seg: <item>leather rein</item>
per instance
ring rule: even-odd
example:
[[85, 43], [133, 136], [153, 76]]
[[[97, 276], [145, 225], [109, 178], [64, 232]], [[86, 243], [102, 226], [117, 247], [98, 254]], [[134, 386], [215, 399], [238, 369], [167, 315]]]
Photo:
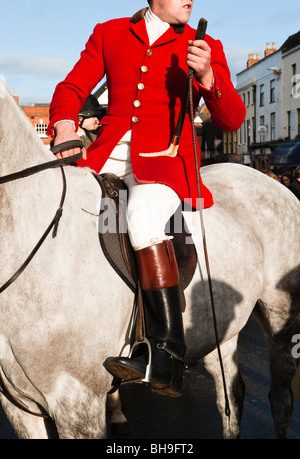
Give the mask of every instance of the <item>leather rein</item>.
[[33, 175], [39, 172], [46, 170], [60, 167], [62, 175], [63, 185], [59, 206], [51, 222], [38, 242], [24, 262], [11, 278], [0, 287], [0, 293], [7, 289], [20, 275], [25, 269], [33, 258], [53, 228], [52, 238], [56, 238], [58, 226], [63, 211], [63, 207], [65, 199], [67, 187], [65, 174], [63, 166], [72, 164], [80, 159], [82, 155], [80, 152], [79, 154], [65, 158], [55, 160], [31, 167], [15, 173], [0, 177], [0, 184], [6, 183]]

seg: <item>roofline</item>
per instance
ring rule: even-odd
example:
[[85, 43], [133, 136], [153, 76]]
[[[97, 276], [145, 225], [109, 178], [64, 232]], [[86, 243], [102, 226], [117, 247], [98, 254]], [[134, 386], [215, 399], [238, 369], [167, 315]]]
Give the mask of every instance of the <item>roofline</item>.
[[261, 59], [256, 62], [249, 67], [248, 67], [236, 74], [237, 76], [241, 74], [246, 71], [247, 71], [251, 68], [252, 68], [265, 60], [269, 59], [270, 57], [279, 52], [281, 52], [281, 46], [279, 49], [275, 51]]

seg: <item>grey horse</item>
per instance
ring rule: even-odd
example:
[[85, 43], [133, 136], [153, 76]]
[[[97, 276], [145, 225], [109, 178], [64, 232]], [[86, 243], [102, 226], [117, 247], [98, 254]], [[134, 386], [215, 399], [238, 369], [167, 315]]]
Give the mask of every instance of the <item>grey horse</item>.
[[[131, 319], [133, 293], [110, 265], [99, 247], [98, 228], [100, 189], [90, 170], [64, 166], [68, 188], [56, 238], [48, 236], [30, 263], [18, 278], [0, 294], [0, 400], [9, 420], [20, 438], [106, 438], [106, 401], [112, 378], [102, 364], [107, 358], [127, 349], [129, 342], [128, 329]], [[269, 347], [271, 379], [270, 399], [277, 437], [286, 438], [293, 405], [291, 383], [298, 364], [291, 351], [293, 336], [299, 332], [300, 295], [299, 291], [300, 215], [299, 202], [288, 189], [261, 173], [241, 165], [220, 164], [202, 168], [202, 179], [214, 195], [215, 205], [203, 212], [220, 346], [228, 394], [230, 417], [225, 414], [225, 400], [214, 331], [206, 262], [203, 255], [202, 230], [196, 211], [184, 214], [197, 250], [198, 260], [196, 272], [185, 292], [186, 310], [183, 316], [187, 347], [187, 364], [203, 358], [207, 369], [213, 376], [216, 384], [217, 402], [222, 419], [224, 438], [238, 438], [243, 404], [244, 385], [239, 372], [236, 356], [238, 335], [253, 311], [257, 315]], [[0, 285], [4, 284], [19, 268], [48, 226], [59, 205], [63, 188], [61, 170], [54, 169], [0, 185], [1, 264], [0, 269]], [[0, 81], [0, 177], [54, 159], [48, 149], [44, 147], [23, 113], [3, 85]]]

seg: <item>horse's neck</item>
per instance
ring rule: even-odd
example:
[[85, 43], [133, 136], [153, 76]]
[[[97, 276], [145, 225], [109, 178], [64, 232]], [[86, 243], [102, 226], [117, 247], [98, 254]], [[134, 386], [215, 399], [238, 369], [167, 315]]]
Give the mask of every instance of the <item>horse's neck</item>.
[[1, 156], [0, 177], [46, 161], [52, 158], [51, 154], [43, 144], [36, 133], [33, 127], [22, 110], [17, 105], [11, 95], [7, 91], [4, 95], [2, 90], [0, 101], [0, 152]]
[[[40, 226], [44, 225], [56, 209], [59, 204], [62, 182], [59, 170], [36, 174], [26, 178], [21, 178], [8, 183], [0, 184], [0, 215], [2, 227], [6, 229], [7, 235], [17, 227], [23, 231], [31, 233], [35, 230], [34, 226], [36, 225], [37, 231], [41, 232]], [[0, 97], [0, 177], [13, 173], [18, 172], [29, 167], [54, 159], [52, 154], [42, 143], [26, 116], [5, 88], [0, 85], [1, 92]]]

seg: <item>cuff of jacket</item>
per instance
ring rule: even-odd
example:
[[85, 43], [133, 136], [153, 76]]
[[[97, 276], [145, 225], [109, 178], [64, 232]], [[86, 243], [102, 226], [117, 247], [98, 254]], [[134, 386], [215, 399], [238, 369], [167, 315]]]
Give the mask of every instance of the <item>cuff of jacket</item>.
[[63, 121], [68, 121], [72, 123], [74, 127], [74, 131], [77, 132], [79, 125], [79, 123], [77, 119], [75, 120], [69, 117], [60, 117], [59, 119], [51, 120], [51, 121], [48, 126], [47, 133], [46, 133], [47, 135], [53, 137], [51, 138], [55, 138], [55, 129], [56, 125]]
[[222, 97], [222, 93], [220, 85], [218, 83], [218, 79], [215, 75], [215, 72], [213, 71], [214, 74], [213, 79], [212, 86], [209, 88], [202, 86], [199, 81], [198, 83], [202, 97], [206, 100], [212, 101], [216, 101]]

